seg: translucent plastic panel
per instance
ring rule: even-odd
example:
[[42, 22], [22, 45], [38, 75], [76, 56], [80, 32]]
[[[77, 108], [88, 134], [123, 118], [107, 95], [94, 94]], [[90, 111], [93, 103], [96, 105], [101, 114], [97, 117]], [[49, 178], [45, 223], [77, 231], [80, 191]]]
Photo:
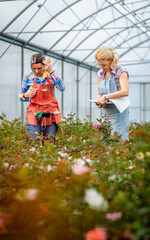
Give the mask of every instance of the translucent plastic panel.
[[[149, 37], [149, 36], [142, 33], [143, 34], [137, 35], [137, 34], [133, 37], [135, 38], [131, 38], [127, 39], [127, 44], [128, 42], [129, 46], [134, 46], [136, 48], [137, 47], [138, 48], [139, 47], [144, 43], [148, 41]], [[142, 57], [139, 53], [139, 55], [142, 59], [143, 58], [143, 54], [142, 53]]]
[[[64, 1], [60, 0], [54, 1], [50, 0], [52, 1], [46, 1], [45, 6], [45, 7], [50, 14], [53, 15], [54, 15], [58, 12], [59, 12], [66, 7], [67, 4], [70, 5], [71, 4], [74, 2], [75, 2], [75, 0], [71, 0], [67, 1], [69, 0], [65, 1], [67, 0]], [[65, 2], [67, 3], [66, 5]]]
[[[149, 112], [150, 110], [150, 83], [148, 84], [144, 84], [145, 92], [144, 96], [145, 98], [145, 103], [144, 106], [145, 104], [145, 108], [149, 108]], [[149, 120], [150, 122], [150, 119]]]
[[[32, 8], [31, 7], [29, 12], [26, 12], [26, 14], [25, 18], [29, 19], [28, 20], [28, 21], [24, 30], [25, 31], [31, 31], [35, 32], [39, 30], [39, 28], [40, 28], [49, 21], [52, 17], [48, 12], [46, 8], [41, 6], [40, 8], [39, 5], [35, 4]], [[28, 18], [26, 17], [28, 14]]]
[[129, 90], [130, 104], [131, 107], [140, 107], [140, 85], [138, 84], [133, 84], [131, 81], [129, 85]]
[[5, 1], [4, 3], [4, 1], [0, 3], [0, 14], [1, 18], [0, 25], [0, 29], [3, 30], [3, 29], [14, 17], [15, 16], [27, 6], [29, 4], [25, 1]]
[[150, 109], [148, 110], [146, 110], [145, 113], [145, 122], [150, 122]]
[[[16, 32], [27, 31], [37, 31], [41, 25], [42, 26], [49, 18], [49, 15], [45, 9], [43, 7], [39, 8], [37, 3], [34, 4], [24, 12], [11, 24], [7, 30], [7, 32], [11, 32], [18, 31]], [[17, 15], [17, 12], [16, 13]]]
[[1, 45], [0, 43], [0, 54], [1, 58], [2, 56], [5, 52], [5, 50], [6, 52], [8, 47], [9, 49], [10, 44], [4, 41], [0, 41]]
[[[148, 78], [150, 71], [150, 64], [145, 64], [143, 63], [139, 64], [139, 61], [133, 61], [133, 58], [130, 62], [130, 60], [123, 62], [120, 60], [120, 65], [126, 67], [128, 69], [130, 77], [130, 81], [132, 82], [133, 81], [138, 82], [142, 82], [146, 80], [144, 76], [147, 76], [147, 81], [149, 81], [149, 78]], [[133, 76], [135, 77], [132, 77]]]
[[66, 8], [68, 6], [65, 6], [63, 11], [63, 9], [60, 10], [62, 11], [59, 11], [59, 15], [57, 16], [57, 20], [65, 24], [66, 25], [70, 25], [71, 27], [71, 23], [73, 25], [77, 23], [78, 21], [78, 17], [74, 14], [73, 14], [72, 10], [73, 6], [69, 8], [70, 7]]
[[[90, 36], [90, 31], [89, 34], [88, 38], [85, 39], [85, 42], [84, 42], [78, 47], [83, 48], [94, 48], [94, 49], [103, 44], [105, 41], [106, 39], [107, 41], [108, 37], [107, 33], [103, 31], [99, 28], [99, 29], [94, 31], [91, 33], [92, 35]], [[110, 39], [110, 36], [109, 37]]]
[[[97, 81], [97, 75], [96, 73], [92, 73], [92, 99], [97, 99], [98, 94]], [[93, 123], [95, 123], [98, 121], [95, 119], [100, 119], [100, 110], [96, 105], [95, 103], [91, 103], [92, 120]]]
[[88, 36], [93, 32], [91, 31], [78, 31], [80, 32], [76, 32], [74, 37], [72, 38], [70, 43], [69, 48], [73, 49], [77, 47], [78, 47], [79, 43], [83, 42], [81, 41], [86, 41], [84, 40], [88, 38]]
[[136, 122], [140, 123], [141, 119], [140, 114], [140, 109], [138, 108], [130, 107], [129, 110], [129, 118], [130, 122]]
[[89, 70], [83, 69], [84, 68], [79, 68], [79, 101], [78, 99], [79, 105], [79, 118], [82, 120], [84, 120], [85, 117], [90, 114], [89, 109], [89, 102], [88, 104], [87, 100], [90, 99], [90, 87], [91, 89], [90, 80], [90, 74]]
[[[132, 60], [137, 61], [139, 60], [139, 57], [135, 51], [131, 49], [132, 50], [128, 50], [130, 49], [130, 47], [127, 49], [128, 48], [124, 49], [124, 50], [122, 54], [119, 56], [125, 60], [123, 61], [129, 61], [127, 60], [132, 61], [134, 61]], [[122, 56], [123, 54], [123, 58]]]
[[66, 116], [72, 112], [72, 113], [76, 113], [77, 111], [77, 84], [76, 80], [77, 78], [77, 67], [71, 64], [65, 63], [64, 64], [64, 81], [66, 88], [64, 92], [64, 116]]
[[109, 6], [105, 7], [104, 6], [101, 10], [100, 8], [98, 15], [97, 13], [97, 18], [99, 22], [101, 25], [101, 26], [105, 26], [109, 24], [113, 24], [114, 26], [115, 22], [114, 20], [116, 17], [116, 19], [120, 17], [121, 17], [121, 13], [120, 15], [117, 11], [115, 16], [114, 13], [114, 9], [112, 10], [113, 9]]
[[[147, 2], [148, 5], [148, 1], [147, 0], [143, 1], [139, 0], [138, 1], [134, 1], [126, 0], [126, 3], [128, 7], [132, 9], [132, 7], [135, 11], [135, 9], [139, 9], [143, 7], [145, 4], [144, 2]], [[143, 12], [143, 9], [141, 9], [141, 12]]]
[[[62, 62], [53, 58], [50, 58], [52, 67], [55, 72], [59, 78], [61, 78], [63, 81], [62, 76]], [[57, 100], [59, 105], [60, 111], [62, 111], [62, 106], [63, 108], [62, 103], [62, 95], [64, 95], [65, 91], [63, 92], [59, 91], [56, 87], [55, 90], [55, 96]]]
[[46, 32], [52, 31], [54, 32], [59, 31], [63, 32], [64, 30], [64, 32], [68, 30], [69, 30], [72, 25], [69, 23], [65, 23], [62, 19], [61, 21], [56, 17], [57, 18], [53, 18], [52, 21], [48, 22], [46, 26], [41, 30], [41, 32], [44, 31], [42, 32], [48, 31]]
[[[21, 104], [18, 96], [21, 83], [21, 53], [20, 48], [12, 45], [1, 59], [0, 70], [1, 74], [0, 87], [0, 114], [5, 113], [9, 121], [19, 117], [20, 117], [21, 108]], [[1, 40], [0, 44], [2, 48], [3, 42]]]
[[11, 33], [11, 35], [15, 38], [19, 37], [21, 39], [26, 42], [27, 41], [28, 43], [28, 40], [32, 37], [33, 33], [33, 32], [30, 33], [26, 32], [22, 32], [24, 33], [15, 34]]
[[[36, 35], [36, 37], [31, 40], [31, 43], [42, 46], [43, 47], [46, 49], [50, 49], [55, 43], [62, 35], [62, 33], [57, 32], [55, 33], [44, 33]], [[64, 50], [64, 45], [63, 48]]]
[[[97, 10], [97, 6], [96, 5], [95, 0], [92, 0], [87, 2], [87, 0], [81, 0], [83, 1], [79, 1], [78, 4], [74, 5], [73, 8], [72, 8], [76, 15], [78, 15], [80, 19], [84, 18], [91, 14], [91, 13], [96, 11]], [[82, 12], [81, 10], [82, 8]]]
[[[56, 52], [58, 48], [58, 50], [61, 49], [62, 49], [64, 53], [66, 51], [64, 50], [70, 49], [71, 42], [72, 42], [75, 37], [76, 39], [76, 32], [71, 32], [69, 33], [63, 38], [59, 41], [55, 48], [55, 50]], [[54, 42], [58, 40], [59, 39], [54, 39], [53, 38]], [[62, 36], [62, 33], [61, 34]]]
[[[76, 50], [78, 51], [73, 51], [73, 53], [71, 55], [72, 58], [74, 58], [78, 59], [76, 58], [80, 59], [81, 63], [85, 57], [86, 59], [86, 57], [90, 52], [91, 51], [81, 50]], [[93, 60], [93, 59], [92, 58], [92, 60]]]
[[97, 48], [94, 52], [93, 50], [93, 53], [89, 55], [89, 58], [87, 54], [85, 62], [90, 64], [94, 67], [97, 66], [97, 63], [95, 59], [95, 54], [98, 49]]
[[24, 50], [24, 74], [27, 74], [31, 72], [32, 71], [30, 63], [30, 61], [32, 54], [36, 53], [35, 52], [25, 49]]

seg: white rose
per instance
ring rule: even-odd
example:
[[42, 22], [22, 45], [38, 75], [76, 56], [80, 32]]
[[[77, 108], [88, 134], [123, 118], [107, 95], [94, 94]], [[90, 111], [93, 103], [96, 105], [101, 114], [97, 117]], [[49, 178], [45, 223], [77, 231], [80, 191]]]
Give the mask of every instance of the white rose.
[[97, 210], [103, 210], [103, 211], [107, 210], [108, 206], [108, 202], [104, 199], [103, 195], [97, 192], [94, 188], [89, 188], [91, 189], [86, 189], [85, 194], [85, 198], [84, 198], [87, 203], [88, 203], [90, 208]]

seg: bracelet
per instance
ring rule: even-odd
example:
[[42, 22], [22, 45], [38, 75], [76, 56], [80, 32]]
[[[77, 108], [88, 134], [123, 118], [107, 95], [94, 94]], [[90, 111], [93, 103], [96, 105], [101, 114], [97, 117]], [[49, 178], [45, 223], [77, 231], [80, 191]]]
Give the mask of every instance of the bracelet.
[[51, 72], [49, 73], [52, 74], [55, 72], [53, 71]]
[[25, 93], [24, 92], [23, 96], [26, 100], [27, 98], [26, 96], [25, 98]]

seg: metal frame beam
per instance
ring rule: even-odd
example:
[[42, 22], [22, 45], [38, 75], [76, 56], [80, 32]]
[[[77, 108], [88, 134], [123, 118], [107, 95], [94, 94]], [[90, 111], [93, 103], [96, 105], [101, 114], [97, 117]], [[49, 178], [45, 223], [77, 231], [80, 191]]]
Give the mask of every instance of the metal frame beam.
[[36, 2], [39, 0], [33, 0], [30, 4], [26, 6], [23, 10], [19, 12], [20, 13], [16, 15], [5, 27], [1, 32], [4, 32], [16, 19], [22, 14], [31, 6]]
[[[101, 9], [100, 9], [97, 11], [96, 11], [93, 13], [89, 15], [80, 21], [71, 28], [59, 39], [54, 43], [56, 44], [53, 44], [49, 50], [50, 50], [56, 46], [61, 40], [75, 28], [83, 22], [94, 15], [110, 7], [108, 6], [106, 7], [105, 7]], [[97, 29], [96, 30], [97, 32]]]
[[[84, 42], [90, 37], [98, 31], [98, 30], [96, 30], [90, 34], [87, 36], [86, 35], [86, 39], [85, 37], [79, 44], [78, 43], [74, 49], [72, 49], [72, 51], [66, 56], [69, 57], [70, 56], [73, 51], [74, 51]], [[104, 28], [104, 27], [108, 25], [113, 21], [110, 21], [108, 22], [99, 28], [99, 30], [100, 30]], [[116, 18], [115, 21], [119, 20], [125, 17], [124, 15], [121, 16]], [[132, 11], [132, 13], [133, 13], [142, 9], [146, 7], [143, 7]], [[131, 12], [129, 13], [127, 13], [126, 16], [131, 14]], [[117, 2], [116, 4], [118, 4]], [[119, 32], [118, 33], [119, 35]]]
[[58, 16], [63, 12], [65, 11], [78, 2], [82, 0], [78, 0], [73, 3], [69, 5], [65, 8], [60, 11], [51, 18], [41, 27], [37, 30], [37, 32], [26, 42], [28, 43], [40, 32], [43, 28]]
[[[145, 33], [142, 33], [144, 32], [140, 33], [139, 33], [134, 36], [131, 36], [133, 37], [126, 39], [128, 40], [123, 40], [122, 43], [121, 43], [115, 47], [117, 48], [121, 48], [121, 45], [125, 43], [126, 43], [132, 39], [133, 39]], [[133, 45], [135, 46], [133, 47], [128, 48], [127, 51], [126, 51], [118, 57], [120, 57], [120, 58], [131, 50], [137, 47], [135, 47], [137, 45]], [[109, 38], [107, 39], [97, 46], [97, 49], [104, 44], [109, 40]], [[147, 39], [142, 42], [138, 43], [137, 46], [139, 46], [144, 43], [149, 41], [149, 39]], [[83, 62], [96, 50], [94, 50], [89, 54], [88, 55], [88, 56], [82, 60]], [[117, 34], [119, 33], [115, 33], [112, 37], [119, 35]], [[122, 32], [125, 30], [120, 31]]]
[[14, 38], [12, 36], [2, 33], [0, 35], [0, 40], [22, 47], [36, 52], [41, 52], [46, 55], [50, 57], [53, 57], [59, 60], [61, 60], [72, 64], [77, 65], [86, 69], [93, 70], [91, 71], [97, 72], [98, 70], [98, 68], [94, 67], [91, 65], [87, 64], [75, 59], [66, 57], [66, 56], [56, 53], [45, 48], [43, 48], [37, 45], [29, 43], [30, 44], [26, 44], [26, 42], [18, 38], [14, 40]]
[[[110, 38], [108, 38], [100, 44], [86, 56], [82, 61], [84, 62], [88, 57], [92, 55], [93, 51], [94, 53], [96, 48], [97, 50], [101, 45], [102, 47], [104, 43], [105, 44]], [[132, 28], [134, 25], [133, 23], [133, 25], [128, 27], [128, 28], [123, 29], [119, 32], [118, 32], [111, 36], [112, 38], [127, 30], [128, 29]], [[115, 47], [118, 48], [122, 45], [120, 44]], [[147, 18], [146, 21], [150, 20], [150, 18]], [[126, 41], [121, 42], [123, 43]]]
[[[100, 44], [86, 56], [82, 61], [84, 62], [87, 58], [93, 54], [94, 51], [95, 53], [95, 49], [97, 49], [104, 44], [110, 39], [110, 37], [105, 40]], [[133, 25], [128, 27], [128, 28], [123, 29], [120, 31], [111, 36], [111, 38], [112, 38], [127, 30], [128, 29], [132, 28], [134, 25], [133, 23]], [[128, 41], [123, 41], [122, 43], [117, 45], [116, 48], [122, 47], [121, 46], [122, 44]], [[136, 35], [133, 37], [136, 37], [140, 35], [140, 34], [144, 34], [142, 33]], [[145, 20], [150, 20], [150, 18], [149, 18]], [[132, 40], [130, 39], [132, 38], [128, 39], [128, 40]]]
[[139, 46], [148, 41], [147, 39], [143, 41], [137, 44], [136, 44], [123, 53], [120, 55], [120, 58], [135, 48]]
[[[80, 42], [76, 47], [71, 50], [67, 56], [64, 56], [63, 53], [61, 54], [56, 53], [52, 52], [52, 48], [58, 44], [64, 37], [72, 31], [80, 24], [94, 15], [99, 13], [99, 12], [103, 11], [111, 6], [112, 7], [118, 11], [121, 15], [120, 17], [114, 19], [114, 21], [116, 21], [124, 17], [125, 18], [129, 21], [133, 23], [133, 25], [126, 28], [113, 35], [114, 38], [116, 36], [127, 29], [131, 28], [132, 27], [136, 27], [144, 34], [148, 37], [147, 41], [149, 41], [148, 33], [145, 31], [144, 31], [138, 27], [138, 24], [143, 24], [136, 18], [138, 17], [135, 17], [138, 22], [137, 26], [128, 16], [129, 15], [134, 16], [139, 10], [144, 9], [150, 6], [150, 4], [147, 4], [147, 5], [137, 9], [132, 10], [134, 11], [129, 11], [129, 9], [126, 9], [126, 14], [122, 13], [116, 6], [117, 4], [122, 5], [118, 2], [120, 1], [115, 0], [117, 1], [113, 4], [108, 0], [105, 1], [109, 4], [109, 5], [103, 8], [101, 8], [96, 11], [90, 15], [80, 21], [71, 28], [57, 41], [53, 45], [50, 49], [46, 50], [47, 54], [49, 53], [53, 54], [54, 53], [56, 58], [58, 59], [57, 55], [58, 56], [64, 59], [70, 62], [70, 61], [77, 62], [72, 64], [78, 64], [79, 62], [80, 66], [85, 63], [84, 62], [98, 47], [96, 48], [81, 61], [76, 60], [69, 57], [74, 50], [75, 52], [77, 48], [90, 37], [99, 30], [103, 29], [105, 31], [104, 27], [110, 24], [110, 22], [107, 23], [100, 27], [101, 28], [96, 29]], [[30, 39], [26, 42], [24, 42], [24, 48], [26, 44], [28, 49], [29, 45], [36, 46], [33, 44], [29, 44], [29, 43], [44, 27], [58, 16], [63, 12], [67, 10], [67, 9], [81, 1], [82, 0], [78, 0], [76, 1], [64, 8], [47, 21]], [[23, 9], [12, 21], [7, 24], [7, 26], [1, 31], [5, 31], [11, 24], [13, 22], [21, 15], [21, 13], [25, 12], [30, 6], [36, 2], [37, 2], [37, 0], [33, 0], [30, 4]], [[18, 41], [18, 38], [12, 40], [11, 43], [12, 45], [14, 42]], [[135, 49], [133, 48], [135, 47], [128, 48], [132, 50]], [[121, 44], [120, 44], [115, 47], [121, 46]], [[142, 33], [139, 33], [139, 37], [140, 35]], [[104, 42], [100, 44], [103, 45]], [[19, 41], [23, 41], [21, 40], [19, 39]], [[137, 34], [135, 37], [138, 36]], [[130, 51], [129, 49], [127, 52]], [[37, 47], [40, 48], [40, 46]], [[107, 41], [106, 39], [105, 42]]]

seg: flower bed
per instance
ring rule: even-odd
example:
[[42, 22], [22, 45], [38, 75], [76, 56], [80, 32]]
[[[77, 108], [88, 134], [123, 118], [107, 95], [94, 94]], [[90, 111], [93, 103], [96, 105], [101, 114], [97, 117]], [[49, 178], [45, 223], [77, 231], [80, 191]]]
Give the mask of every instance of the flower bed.
[[150, 168], [150, 124], [145, 124], [141, 125], [134, 123], [130, 126], [130, 141], [120, 142], [118, 135], [110, 136], [111, 128], [110, 124], [107, 118], [99, 120], [97, 125], [93, 126], [87, 118], [83, 123], [75, 119], [75, 115], [70, 114], [60, 125], [55, 143], [45, 142], [45, 146], [42, 146], [40, 137], [38, 142], [26, 142], [26, 134], [25, 125], [22, 126], [19, 119], [9, 122], [4, 115], [1, 116], [0, 137], [1, 141], [0, 150], [1, 157], [0, 164], [0, 239], [21, 240], [27, 239], [30, 240], [92, 240], [143, 239], [147, 240], [150, 239], [150, 176], [149, 172]]

